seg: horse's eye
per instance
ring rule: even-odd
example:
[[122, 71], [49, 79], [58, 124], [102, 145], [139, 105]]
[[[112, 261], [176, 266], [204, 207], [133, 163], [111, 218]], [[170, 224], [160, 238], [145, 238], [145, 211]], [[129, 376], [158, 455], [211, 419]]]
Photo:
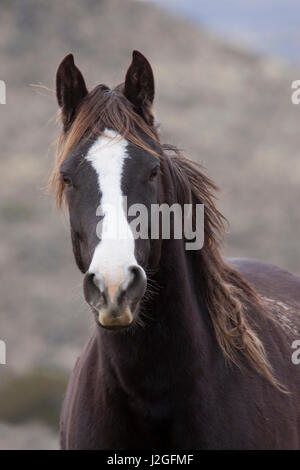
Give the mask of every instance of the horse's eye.
[[154, 167], [156, 168], [153, 168], [150, 174], [150, 178], [149, 176], [150, 181], [155, 179], [158, 173], [159, 167]]
[[61, 178], [65, 185], [68, 186], [72, 185], [72, 181], [70, 177], [66, 175], [62, 175]]

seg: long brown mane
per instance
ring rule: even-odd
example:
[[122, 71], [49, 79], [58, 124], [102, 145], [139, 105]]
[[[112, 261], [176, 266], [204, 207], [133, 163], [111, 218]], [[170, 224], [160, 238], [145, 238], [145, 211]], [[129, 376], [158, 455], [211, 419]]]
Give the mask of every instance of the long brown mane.
[[[65, 159], [69, 154], [83, 138], [93, 135], [101, 135], [104, 128], [111, 128], [126, 139], [160, 158], [169, 158], [181, 190], [191, 201], [202, 203], [205, 207], [205, 240], [204, 247], [197, 253], [199, 270], [205, 305], [209, 313], [215, 331], [216, 337], [226, 359], [238, 365], [242, 354], [253, 367], [279, 389], [284, 390], [274, 376], [263, 346], [254, 329], [249, 323], [247, 318], [249, 310], [254, 310], [264, 314], [264, 306], [258, 295], [245, 281], [239, 273], [225, 263], [220, 254], [220, 246], [223, 240], [225, 219], [215, 206], [214, 194], [217, 189], [216, 185], [205, 175], [201, 166], [186, 158], [174, 148], [162, 146], [159, 141], [155, 127], [146, 123], [135, 111], [123, 94], [121, 85], [112, 90], [103, 85], [99, 85], [84, 98], [78, 114], [68, 133], [62, 132], [58, 140], [56, 158], [50, 182], [50, 189], [55, 193], [58, 207], [62, 205], [64, 194], [64, 185], [60, 178], [60, 168]], [[155, 143], [156, 151], [147, 144], [141, 135], [147, 136]]]

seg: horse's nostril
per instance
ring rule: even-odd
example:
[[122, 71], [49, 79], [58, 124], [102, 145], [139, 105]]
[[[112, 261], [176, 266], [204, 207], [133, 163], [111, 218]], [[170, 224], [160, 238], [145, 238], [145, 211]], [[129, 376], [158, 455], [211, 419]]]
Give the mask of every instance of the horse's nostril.
[[139, 265], [131, 265], [124, 271], [125, 278], [114, 293], [114, 289], [110, 289], [106, 284], [104, 277], [99, 272], [93, 273], [87, 273], [84, 278], [84, 296], [87, 303], [99, 312], [108, 310], [110, 317], [114, 317], [113, 312], [118, 311], [118, 316], [121, 312], [125, 312], [127, 307], [130, 309], [135, 307], [144, 294], [147, 282], [144, 270]]
[[135, 276], [140, 276], [143, 272], [142, 268], [140, 268], [140, 267], [136, 265], [133, 265], [128, 267], [129, 272], [130, 272]]
[[83, 282], [85, 300], [91, 305], [96, 307], [101, 301], [105, 300], [105, 296], [106, 290], [105, 283], [103, 277], [97, 274], [87, 273], [84, 278], [84, 284]]
[[126, 294], [129, 298], [134, 299], [141, 298], [145, 291], [147, 282], [145, 272], [141, 267], [136, 265], [128, 266], [128, 274], [127, 278], [124, 282], [124, 289], [126, 292]]
[[98, 288], [101, 293], [101, 294], [105, 294], [107, 290], [107, 289], [104, 278], [100, 273], [95, 273], [97, 274], [93, 274], [93, 281], [94, 285]]

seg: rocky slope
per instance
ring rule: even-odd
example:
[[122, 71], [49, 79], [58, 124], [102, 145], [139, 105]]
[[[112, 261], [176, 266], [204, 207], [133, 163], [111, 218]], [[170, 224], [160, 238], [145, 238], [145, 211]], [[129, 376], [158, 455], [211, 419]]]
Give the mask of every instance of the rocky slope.
[[177, 144], [196, 160], [201, 161], [222, 189], [219, 205], [231, 223], [226, 252], [236, 256], [254, 257], [275, 263], [300, 273], [300, 257], [299, 242], [300, 214], [298, 209], [300, 178], [300, 108], [290, 103], [291, 81], [300, 77], [300, 71], [279, 62], [251, 54], [241, 48], [229, 46], [203, 32], [187, 22], [171, 17], [150, 3], [124, 0], [36, 2], [32, 0], [1, 1], [0, 12], [1, 41], [0, 56], [0, 78], [7, 84], [7, 105], [0, 105], [0, 179], [0, 338], [6, 341], [8, 365], [0, 367], [0, 386], [16, 371], [31, 371], [37, 368], [69, 371], [92, 328], [92, 319], [82, 299], [81, 278], [73, 261], [66, 217], [59, 216], [45, 190], [53, 154], [53, 142], [58, 131], [55, 121], [56, 103], [52, 93], [29, 85], [42, 84], [52, 90], [57, 66], [64, 54], [72, 51], [91, 88], [98, 83], [116, 84], [122, 81], [133, 49], [140, 49], [152, 63], [156, 78], [156, 114], [161, 123], [163, 140]]

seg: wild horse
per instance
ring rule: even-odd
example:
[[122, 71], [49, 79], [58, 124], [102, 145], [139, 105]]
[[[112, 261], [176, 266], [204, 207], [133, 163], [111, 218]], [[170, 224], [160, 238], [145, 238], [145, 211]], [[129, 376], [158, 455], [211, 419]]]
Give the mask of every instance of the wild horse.
[[[60, 207], [64, 200], [68, 206], [74, 255], [79, 268], [84, 274], [84, 295], [95, 317], [95, 331], [77, 362], [64, 399], [61, 421], [61, 448], [66, 449], [294, 449], [300, 448], [300, 367], [292, 362], [292, 343], [300, 336], [300, 278], [267, 263], [240, 259], [224, 261], [219, 252], [224, 230], [224, 220], [214, 203], [215, 186], [200, 166], [187, 159], [175, 149], [161, 144], [152, 112], [154, 81], [150, 64], [141, 53], [135, 51], [123, 84], [111, 89], [101, 84], [89, 92], [71, 54], [65, 57], [57, 70], [57, 99], [61, 109], [62, 127], [51, 184]], [[184, 237], [163, 237], [160, 229], [158, 237], [135, 237], [131, 228], [132, 217], [123, 209], [124, 196], [129, 207], [139, 203], [149, 211], [154, 204], [191, 205], [194, 220], [194, 209], [199, 203], [204, 205], [204, 246], [197, 250], [187, 250]], [[127, 233], [125, 237], [110, 236], [118, 227]], [[150, 232], [150, 216], [146, 221]]]

